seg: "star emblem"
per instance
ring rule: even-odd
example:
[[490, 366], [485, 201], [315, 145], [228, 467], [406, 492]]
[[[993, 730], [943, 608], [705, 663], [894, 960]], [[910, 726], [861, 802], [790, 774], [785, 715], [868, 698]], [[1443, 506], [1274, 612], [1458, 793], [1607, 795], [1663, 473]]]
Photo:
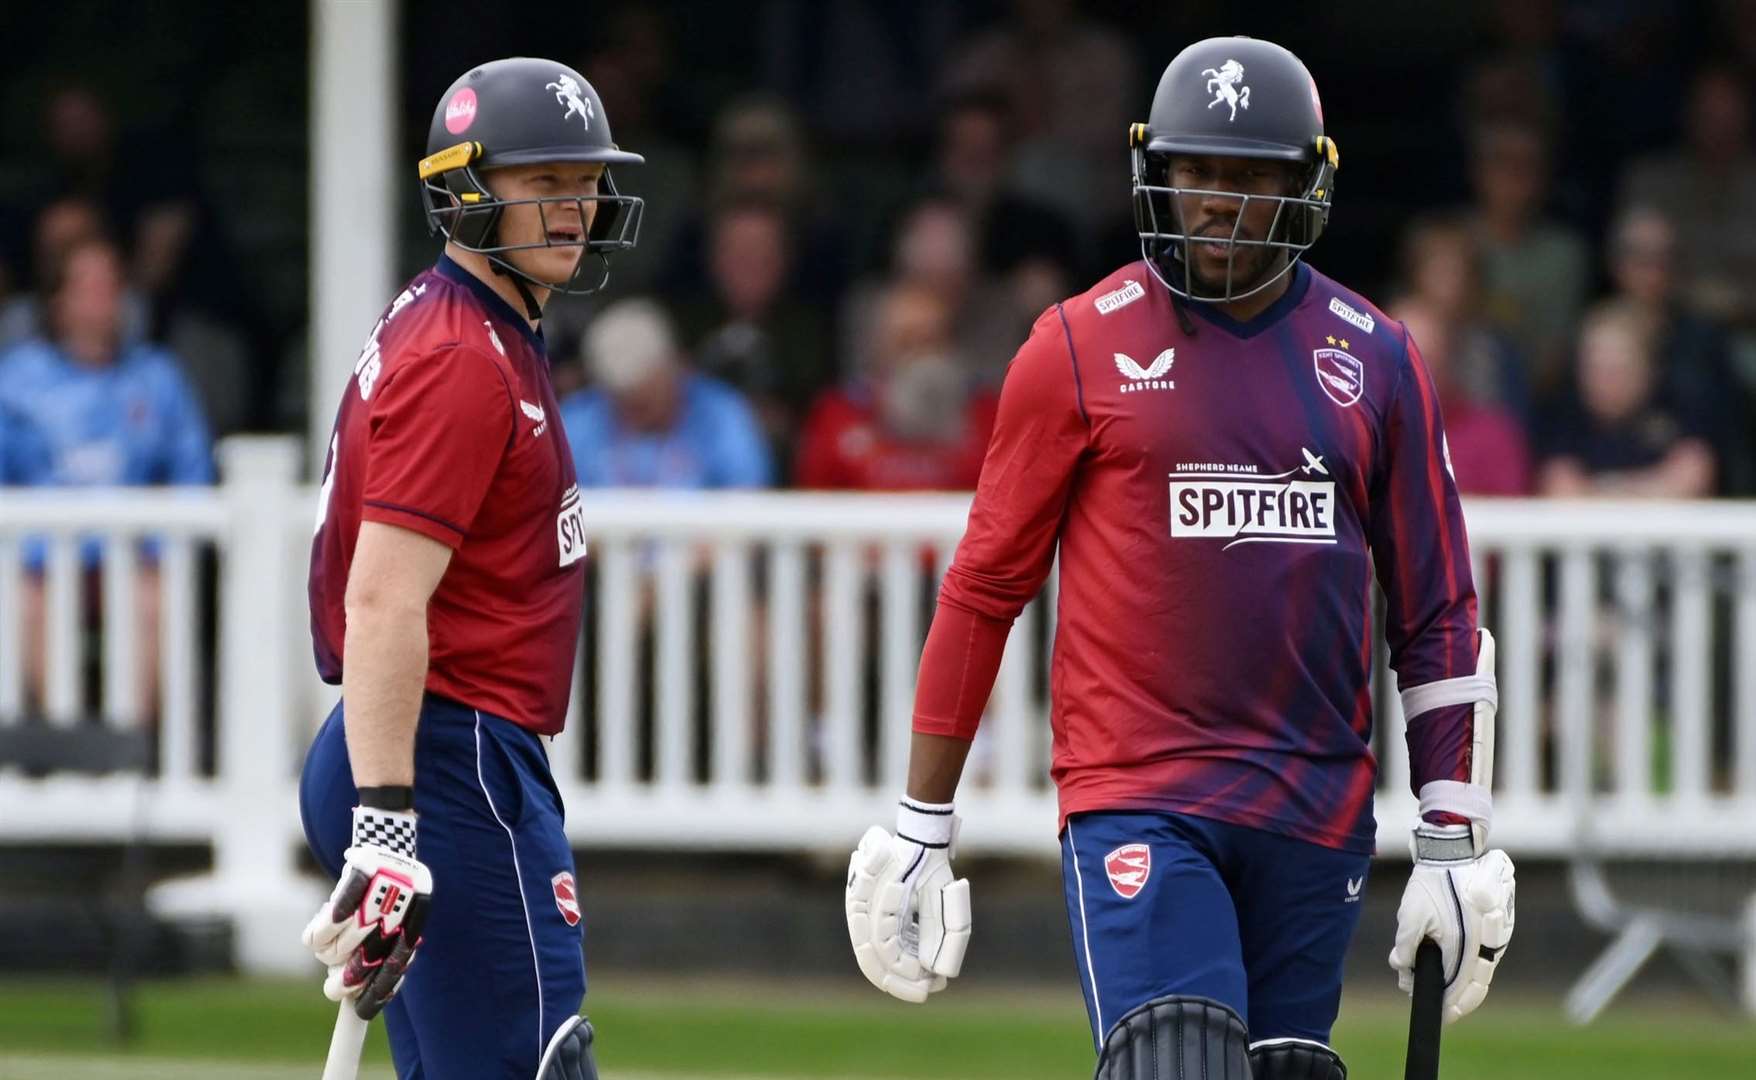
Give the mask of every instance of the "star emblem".
[[1346, 338], [1342, 338], [1339, 343], [1341, 348], [1345, 349], [1349, 348], [1349, 343]]
[[1331, 346], [1335, 346], [1337, 343], [1337, 339], [1332, 335], [1326, 336], [1326, 342]]

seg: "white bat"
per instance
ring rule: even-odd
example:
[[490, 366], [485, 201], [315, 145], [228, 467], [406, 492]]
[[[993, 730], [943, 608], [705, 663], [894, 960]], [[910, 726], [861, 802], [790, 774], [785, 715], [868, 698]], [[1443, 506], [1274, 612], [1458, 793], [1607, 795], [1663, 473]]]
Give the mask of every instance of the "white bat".
[[340, 1005], [323, 1074], [321, 1080], [356, 1080], [364, 1043], [369, 1024], [355, 1013], [353, 1000], [346, 1000]]

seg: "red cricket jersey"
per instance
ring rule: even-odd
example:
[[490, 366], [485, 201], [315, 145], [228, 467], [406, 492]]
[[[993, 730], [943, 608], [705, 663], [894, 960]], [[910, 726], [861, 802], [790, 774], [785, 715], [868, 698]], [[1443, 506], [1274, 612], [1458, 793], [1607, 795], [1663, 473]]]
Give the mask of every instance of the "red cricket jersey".
[[452, 547], [453, 556], [428, 606], [428, 689], [546, 735], [562, 729], [581, 626], [585, 545], [580, 495], [551, 380], [543, 339], [490, 287], [444, 256], [398, 295], [375, 326], [342, 398], [328, 453], [310, 569], [309, 598], [316, 663], [324, 682], [342, 682], [346, 584], [361, 521], [375, 521], [412, 530]]
[[[1062, 812], [1145, 808], [1190, 813], [1350, 850], [1372, 851], [1375, 762], [1370, 749], [1371, 575], [1385, 589], [1391, 658], [1402, 689], [1474, 673], [1476, 610], [1465, 532], [1432, 381], [1405, 329], [1358, 295], [1300, 264], [1284, 296], [1248, 324], [1235, 322], [1208, 304], [1186, 304], [1186, 331], [1167, 292], [1138, 261], [1043, 315], [1010, 366], [967, 528], [947, 574], [922, 660], [914, 721], [916, 731], [969, 738], [981, 717], [1011, 620], [1039, 590], [1059, 546], [1061, 578], [1051, 681], [1052, 769]], [[1429, 710], [1410, 722], [1411, 785], [1470, 778], [1471, 707], [1462, 705]]]

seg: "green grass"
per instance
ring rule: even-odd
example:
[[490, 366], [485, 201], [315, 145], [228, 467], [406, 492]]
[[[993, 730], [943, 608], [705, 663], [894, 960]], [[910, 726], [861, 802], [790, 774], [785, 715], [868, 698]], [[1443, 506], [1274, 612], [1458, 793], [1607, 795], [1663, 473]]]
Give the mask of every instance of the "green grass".
[[[835, 1078], [849, 1080], [1060, 1080], [1088, 1077], [1093, 1066], [1083, 1011], [1072, 987], [1003, 991], [959, 987], [922, 1008], [890, 1002], [860, 988], [764, 979], [741, 981], [634, 980], [600, 976], [588, 1009], [600, 1031], [599, 1059], [607, 1080], [635, 1074], [645, 1077]], [[154, 1060], [304, 1063], [315, 1074], [335, 1012], [311, 983], [196, 980], [146, 983], [136, 993], [139, 1036], [125, 1054], [104, 1045], [100, 990], [92, 984], [16, 980], [0, 984], [0, 1079], [9, 1055], [71, 1055], [137, 1062], [143, 1071]], [[1456, 1079], [1565, 1080], [1605, 1077], [1680, 1080], [1756, 1075], [1756, 1026], [1690, 1005], [1621, 1005], [1585, 1032], [1565, 1025], [1550, 999], [1508, 994], [1445, 1034], [1445, 1075]], [[1334, 1039], [1356, 1080], [1400, 1077], [1407, 1013], [1401, 999], [1355, 995], [1346, 1004]], [[388, 1061], [382, 1034], [375, 1025], [367, 1063]]]

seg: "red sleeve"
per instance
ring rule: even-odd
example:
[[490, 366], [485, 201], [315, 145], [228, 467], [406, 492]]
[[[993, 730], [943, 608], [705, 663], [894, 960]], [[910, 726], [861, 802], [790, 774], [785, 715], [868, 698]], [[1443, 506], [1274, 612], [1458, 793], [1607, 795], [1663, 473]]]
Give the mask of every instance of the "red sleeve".
[[914, 715], [914, 731], [971, 739], [990, 694], [1011, 623], [1041, 588], [1051, 565], [1068, 496], [1090, 433], [1081, 402], [1067, 324], [1059, 305], [1044, 313], [1009, 366], [966, 530], [946, 575], [921, 661]]
[[468, 533], [513, 432], [512, 395], [497, 365], [484, 354], [454, 346], [397, 366], [380, 381], [370, 405], [367, 462], [361, 519], [401, 526], [457, 549]]
[[[1476, 661], [1476, 600], [1464, 521], [1446, 450], [1437, 394], [1428, 371], [1412, 339], [1407, 341], [1407, 361], [1390, 405], [1385, 438], [1386, 462], [1372, 496], [1371, 543], [1374, 565], [1387, 602], [1386, 637], [1400, 690], [1474, 673]], [[1411, 788], [1416, 792], [1433, 780], [1470, 780], [1473, 715], [1470, 705], [1452, 705], [1407, 718]]]

